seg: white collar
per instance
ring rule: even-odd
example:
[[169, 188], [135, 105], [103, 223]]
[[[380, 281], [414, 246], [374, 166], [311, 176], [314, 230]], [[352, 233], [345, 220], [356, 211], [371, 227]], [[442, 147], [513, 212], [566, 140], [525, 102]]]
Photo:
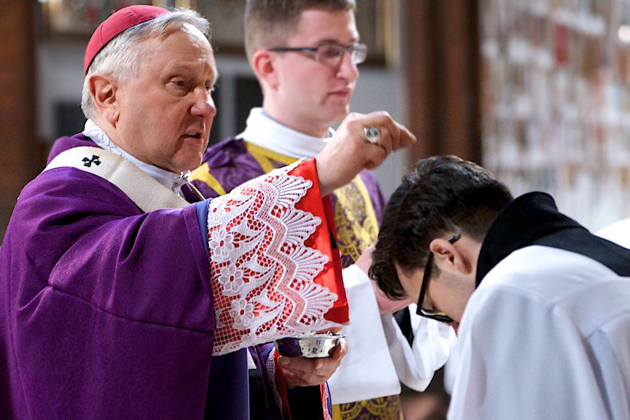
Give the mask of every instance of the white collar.
[[144, 172], [156, 180], [163, 185], [182, 197], [181, 187], [185, 184], [190, 173], [189, 171], [177, 174], [146, 163], [141, 161], [116, 145], [96, 123], [89, 119], [85, 123], [83, 134], [95, 142], [99, 147], [118, 155], [130, 161], [137, 166]]
[[243, 132], [236, 136], [254, 144], [280, 154], [296, 158], [313, 157], [320, 153], [326, 145], [329, 139], [334, 133], [333, 129], [329, 127], [328, 137], [323, 139], [318, 137], [314, 137], [291, 129], [281, 124], [266, 114], [262, 108], [252, 108], [246, 122], [246, 128]]

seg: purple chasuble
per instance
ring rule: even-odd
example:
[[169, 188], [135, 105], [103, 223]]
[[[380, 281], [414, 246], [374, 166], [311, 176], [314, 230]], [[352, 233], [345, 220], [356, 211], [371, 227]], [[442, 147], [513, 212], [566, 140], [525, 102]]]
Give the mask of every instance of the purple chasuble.
[[[192, 204], [182, 209], [165, 209], [144, 213], [115, 186], [97, 176], [72, 168], [56, 168], [42, 173], [24, 188], [15, 208], [0, 251], [0, 419], [203, 419], [240, 419], [248, 418], [245, 350], [212, 359], [215, 320], [208, 255], [205, 249], [205, 219], [200, 215], [207, 206]], [[95, 146], [85, 135], [61, 138], [53, 148], [50, 159], [64, 150], [78, 146]]]

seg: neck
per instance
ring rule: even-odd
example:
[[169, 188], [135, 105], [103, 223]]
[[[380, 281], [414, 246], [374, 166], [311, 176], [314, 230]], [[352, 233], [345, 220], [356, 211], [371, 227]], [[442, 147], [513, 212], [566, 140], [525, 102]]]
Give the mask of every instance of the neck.
[[471, 238], [466, 235], [464, 235], [461, 240], [463, 245], [465, 245], [462, 250], [462, 252], [469, 265], [467, 269], [473, 279], [477, 270], [477, 265], [482, 243], [479, 242]]
[[312, 120], [314, 119], [301, 118], [290, 113], [286, 113], [282, 107], [276, 106], [265, 99], [263, 103], [263, 109], [267, 115], [279, 123], [291, 129], [307, 135], [320, 138], [324, 138], [327, 136], [329, 127], [333, 123], [320, 122]]

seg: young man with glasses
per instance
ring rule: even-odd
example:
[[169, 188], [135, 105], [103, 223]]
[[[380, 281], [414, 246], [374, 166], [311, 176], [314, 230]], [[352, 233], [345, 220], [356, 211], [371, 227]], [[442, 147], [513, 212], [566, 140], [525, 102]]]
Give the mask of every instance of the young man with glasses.
[[[244, 132], [213, 147], [205, 164], [193, 174], [194, 184], [208, 197], [224, 194], [245, 181], [304, 157], [314, 156], [327, 142], [333, 131], [330, 127], [348, 116], [350, 102], [359, 74], [357, 66], [367, 58], [367, 47], [360, 42], [355, 22], [353, 0], [249, 0], [246, 7], [246, 50], [251, 65], [262, 87], [264, 99], [262, 108], [252, 109]], [[443, 365], [447, 358], [441, 347], [424, 360], [417, 360], [431, 351], [422, 347], [422, 339], [411, 349], [390, 313], [381, 316], [372, 284], [364, 273], [362, 281], [354, 281], [361, 276], [362, 270], [353, 267], [353, 287], [347, 287], [350, 310], [350, 326], [344, 327], [349, 352], [329, 382], [335, 419], [400, 419], [400, 379], [419, 391], [426, 388], [435, 370]], [[336, 190], [331, 197], [334, 203], [337, 239], [343, 267], [350, 267], [368, 247], [375, 242], [385, 202], [372, 172], [364, 171], [348, 185]], [[280, 358], [282, 368], [275, 371], [284, 374], [292, 408], [301, 405], [308, 411], [308, 404], [293, 401], [306, 395], [327, 378], [315, 375], [313, 361], [285, 358]], [[365, 127], [366, 139], [378, 142], [378, 136], [390, 136], [386, 127]], [[430, 331], [422, 333], [440, 340], [439, 333], [448, 336], [449, 330], [432, 322]], [[266, 367], [269, 352], [252, 352], [257, 365]], [[257, 381], [252, 381], [251, 393], [253, 399], [259, 395]], [[293, 418], [311, 418], [305, 412]], [[260, 418], [262, 413], [252, 413], [252, 419]], [[398, 308], [395, 304], [386, 309], [391, 312]], [[330, 362], [319, 359], [319, 365]], [[344, 279], [351, 277], [346, 271]]]
[[451, 325], [459, 331], [452, 357], [456, 373], [448, 419], [452, 420], [555, 419], [630, 419], [630, 250], [591, 234], [583, 227], [557, 210], [554, 200], [545, 193], [535, 192], [513, 199], [508, 189], [483, 168], [450, 155], [421, 160], [390, 199], [382, 224], [370, 272], [384, 292], [392, 298], [418, 298], [418, 314]]

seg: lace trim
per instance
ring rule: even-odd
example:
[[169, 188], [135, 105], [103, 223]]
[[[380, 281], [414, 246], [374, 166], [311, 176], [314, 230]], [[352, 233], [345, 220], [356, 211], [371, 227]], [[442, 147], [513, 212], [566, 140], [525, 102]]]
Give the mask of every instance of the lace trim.
[[328, 261], [328, 257], [315, 249], [308, 248], [304, 244], [321, 223], [321, 219], [294, 207], [312, 186], [312, 181], [288, 174], [300, 163], [296, 163], [253, 180], [233, 190], [230, 194], [213, 199], [209, 204], [208, 233], [211, 264], [211, 277], [217, 322], [213, 355], [220, 355], [253, 345], [296, 334], [327, 328], [336, 324], [324, 319], [324, 315], [337, 299], [337, 295], [313, 281]]

